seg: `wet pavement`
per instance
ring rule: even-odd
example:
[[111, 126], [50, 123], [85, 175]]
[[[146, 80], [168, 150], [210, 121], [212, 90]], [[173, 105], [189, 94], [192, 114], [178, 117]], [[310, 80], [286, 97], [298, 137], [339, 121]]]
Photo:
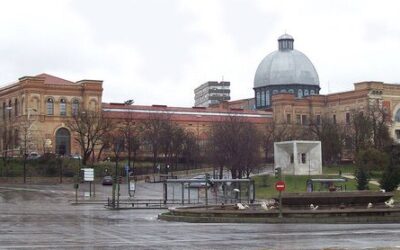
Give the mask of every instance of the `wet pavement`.
[[[23, 249], [27, 248], [44, 249], [162, 249], [315, 249], [400, 249], [400, 224], [384, 224], [352, 225], [348, 224], [334, 225], [308, 224], [194, 224], [159, 221], [157, 215], [166, 210], [127, 210], [113, 211], [105, 209], [102, 205], [84, 205], [74, 206], [69, 203], [74, 199], [74, 192], [71, 184], [50, 186], [42, 185], [16, 185], [12, 186], [0, 185], [0, 248]], [[139, 183], [137, 189], [137, 195], [143, 198], [161, 198], [161, 184]], [[111, 195], [111, 187], [96, 185], [96, 199], [104, 199]], [[81, 185], [80, 199], [84, 197], [82, 191], [88, 190], [88, 185]], [[122, 194], [127, 190], [121, 190]]]

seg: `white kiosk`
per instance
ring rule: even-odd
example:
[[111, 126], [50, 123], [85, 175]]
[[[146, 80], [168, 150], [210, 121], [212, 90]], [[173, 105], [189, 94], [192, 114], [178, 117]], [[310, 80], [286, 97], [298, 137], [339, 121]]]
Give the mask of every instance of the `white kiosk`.
[[274, 142], [274, 157], [275, 169], [280, 168], [283, 174], [296, 175], [322, 175], [322, 166], [321, 141], [302, 141], [294, 141]]

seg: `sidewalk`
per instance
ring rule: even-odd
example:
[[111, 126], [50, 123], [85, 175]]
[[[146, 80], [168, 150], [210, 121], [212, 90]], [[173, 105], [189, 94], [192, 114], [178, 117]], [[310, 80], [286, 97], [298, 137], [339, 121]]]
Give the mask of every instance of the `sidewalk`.
[[[370, 179], [369, 184], [375, 185], [379, 187], [381, 185], [377, 182], [379, 181], [374, 180], [371, 180]], [[342, 174], [343, 177], [350, 179], [355, 179], [355, 176], [347, 174]]]

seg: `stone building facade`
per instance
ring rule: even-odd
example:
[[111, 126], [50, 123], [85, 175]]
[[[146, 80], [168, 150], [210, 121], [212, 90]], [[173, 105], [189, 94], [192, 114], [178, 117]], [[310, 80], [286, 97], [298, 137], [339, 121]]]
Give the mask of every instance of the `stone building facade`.
[[20, 155], [23, 151], [22, 144], [26, 145], [27, 152], [50, 152], [64, 155], [79, 154], [79, 148], [65, 123], [82, 107], [86, 109], [96, 110], [101, 111], [102, 95], [102, 81], [92, 80], [82, 80], [77, 82], [73, 82], [50, 75], [46, 74], [41, 74], [36, 76], [26, 76], [19, 78], [17, 82], [5, 86], [0, 89], [0, 105], [2, 112], [0, 116], [1, 126], [0, 150], [3, 154], [6, 151], [13, 155]]
[[382, 108], [388, 115], [388, 122], [391, 136], [396, 142], [400, 143], [400, 85], [373, 81], [368, 82], [360, 82], [354, 84], [354, 90], [345, 92], [336, 93], [325, 95], [315, 95], [302, 98], [297, 98], [291, 94], [280, 94], [273, 97], [273, 107], [274, 120], [278, 123], [299, 124], [307, 126], [311, 120], [318, 124], [323, 116], [327, 117], [336, 123], [345, 125], [349, 125], [351, 121], [352, 112], [362, 112], [366, 113], [372, 105]]

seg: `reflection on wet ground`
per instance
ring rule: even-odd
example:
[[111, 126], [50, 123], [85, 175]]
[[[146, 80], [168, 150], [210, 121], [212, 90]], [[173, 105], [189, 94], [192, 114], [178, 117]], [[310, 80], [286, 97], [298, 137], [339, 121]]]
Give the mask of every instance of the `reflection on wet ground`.
[[[334, 225], [298, 224], [275, 225], [261, 224], [197, 224], [164, 222], [156, 219], [161, 210], [134, 210], [112, 211], [105, 209], [100, 205], [71, 206], [69, 200], [74, 199], [74, 193], [71, 185], [46, 186], [39, 186], [0, 186], [0, 248], [24, 248], [47, 249], [51, 248], [72, 249], [91, 248], [110, 249], [226, 249], [368, 249], [379, 248], [383, 249], [400, 248], [400, 225], [396, 224], [368, 225], [352, 225], [348, 224]], [[154, 184], [143, 183], [138, 186], [141, 191], [140, 197], [156, 197], [160, 195], [158, 186]], [[97, 186], [96, 197], [103, 199], [110, 195], [111, 187]]]

